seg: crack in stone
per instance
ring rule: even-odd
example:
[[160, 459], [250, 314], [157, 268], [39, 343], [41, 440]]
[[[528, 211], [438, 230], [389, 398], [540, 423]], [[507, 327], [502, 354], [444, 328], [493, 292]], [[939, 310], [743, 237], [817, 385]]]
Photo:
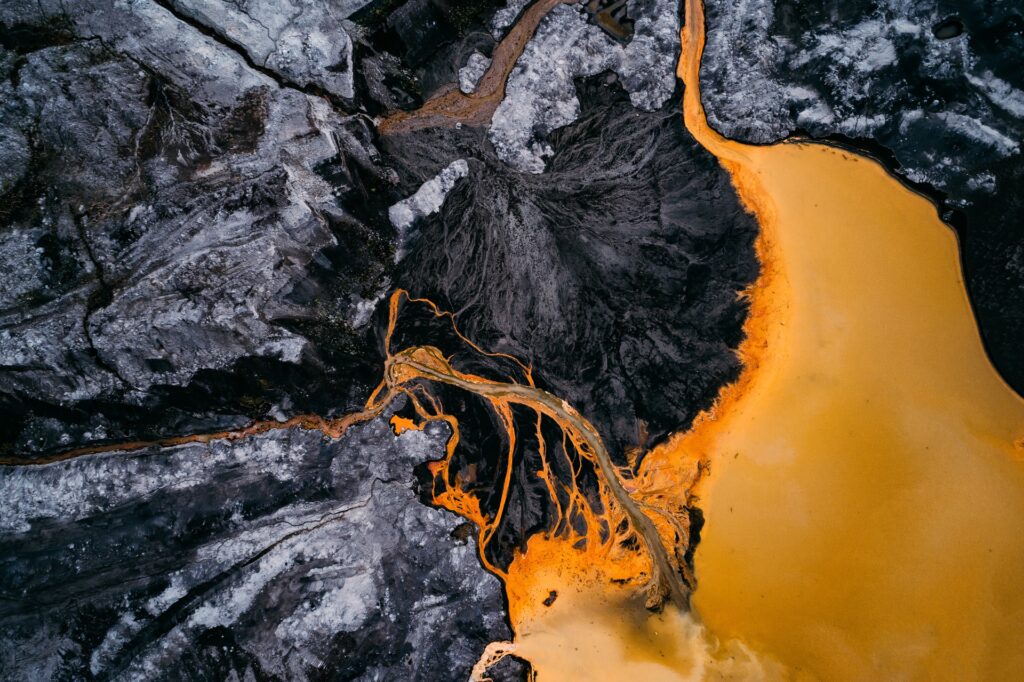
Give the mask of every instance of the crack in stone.
[[301, 84], [266, 66], [258, 63], [250, 54], [244, 45], [226, 35], [215, 27], [210, 26], [178, 9], [170, 0], [153, 0], [156, 4], [170, 13], [179, 21], [193, 28], [241, 57], [249, 68], [270, 78], [282, 89], [290, 89], [305, 94], [325, 99], [342, 112], [348, 113], [350, 106], [343, 97], [330, 92], [324, 88], [313, 83]]
[[85, 232], [82, 216], [76, 211], [71, 209], [72, 221], [76, 230], [76, 234], [86, 256], [94, 268], [99, 289], [94, 290], [86, 299], [85, 306], [85, 313], [82, 319], [82, 325], [83, 335], [88, 346], [89, 354], [100, 368], [112, 375], [125, 387], [130, 389], [133, 385], [120, 372], [117, 368], [102, 357], [95, 345], [90, 327], [92, 315], [103, 305], [98, 305], [98, 298], [103, 298], [109, 300], [113, 297], [114, 288], [107, 280], [104, 268], [101, 261], [97, 259]]

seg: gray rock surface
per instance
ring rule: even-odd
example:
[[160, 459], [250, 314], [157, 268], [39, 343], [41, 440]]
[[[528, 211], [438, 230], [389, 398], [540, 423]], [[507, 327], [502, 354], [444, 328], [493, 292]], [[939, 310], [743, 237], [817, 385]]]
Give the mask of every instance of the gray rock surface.
[[300, 86], [314, 86], [328, 93], [348, 98], [354, 96], [352, 43], [345, 28], [345, 20], [368, 4], [371, 0], [334, 0], [330, 2], [315, 2], [308, 0], [244, 0], [240, 2], [226, 2], [219, 0], [168, 0], [169, 4], [179, 13], [211, 29], [241, 47], [252, 61]]
[[516, 169], [540, 174], [553, 152], [546, 139], [550, 133], [575, 121], [581, 114], [574, 80], [611, 70], [619, 77], [634, 106], [645, 111], [656, 111], [669, 99], [675, 87], [675, 72], [679, 41], [679, 20], [675, 0], [645, 0], [631, 3], [630, 14], [635, 20], [634, 35], [624, 47], [596, 26], [587, 22], [583, 11], [575, 5], [558, 5], [541, 21], [536, 33], [524, 50], [508, 80], [505, 97], [493, 115], [489, 138], [500, 158]]
[[492, 34], [496, 39], [500, 39], [511, 26], [526, 7], [530, 4], [530, 0], [507, 0], [504, 7], [499, 8], [494, 14], [490, 22]]
[[459, 70], [459, 88], [465, 94], [469, 94], [475, 91], [480, 78], [484, 75], [493, 60], [479, 52], [473, 51], [467, 60], [466, 65]]
[[[272, 32], [277, 51], [263, 58], [192, 24], [157, 2], [144, 0], [128, 3], [83, 0], [69, 6], [13, 2], [0, 8], [11, 75], [0, 83], [0, 222], [0, 265], [0, 402], [37, 401], [66, 408], [91, 400], [140, 405], [152, 399], [154, 387], [187, 387], [201, 371], [230, 370], [245, 357], [284, 363], [317, 363], [317, 348], [283, 323], [318, 317], [305, 302], [321, 285], [310, 272], [324, 263], [324, 252], [341, 249], [339, 230], [371, 233], [374, 229], [342, 207], [345, 197], [374, 172], [384, 175], [366, 120], [341, 113], [328, 99], [301, 90], [306, 83], [345, 96], [351, 95], [351, 71], [346, 86], [309, 75], [309, 64], [331, 67], [328, 53], [305, 52], [303, 67], [289, 41], [316, 46], [302, 35], [333, 35], [332, 50], [348, 40], [337, 21], [361, 5], [302, 5], [279, 17]], [[223, 33], [241, 42], [274, 7], [258, 3], [242, 6], [206, 4], [200, 21], [223, 22]], [[359, 290], [380, 288], [390, 259], [387, 246], [358, 274], [355, 289], [340, 293], [333, 313], [341, 320], [359, 315]], [[39, 447], [74, 436], [57, 424]], [[26, 452], [36, 445], [27, 435], [19, 441]], [[327, 70], [332, 80], [345, 74]]]
[[409, 238], [408, 232], [418, 220], [438, 212], [444, 204], [445, 200], [458, 181], [469, 174], [469, 168], [465, 159], [457, 159], [446, 166], [437, 175], [423, 183], [412, 195], [392, 205], [389, 209], [389, 218], [398, 233], [398, 245], [395, 256], [396, 262], [404, 256]]
[[[118, 388], [142, 392], [154, 383], [185, 384], [199, 368], [224, 367], [243, 355], [265, 355], [296, 362], [306, 341], [268, 322], [300, 313], [285, 298], [305, 275], [303, 268], [317, 251], [335, 243], [322, 214], [332, 204], [332, 188], [311, 170], [316, 164], [338, 153], [329, 131], [340, 119], [304, 95], [286, 91], [272, 99], [265, 90], [255, 89], [227, 116], [254, 114], [267, 117], [255, 123], [269, 130], [251, 149], [241, 149], [186, 171], [191, 176], [183, 182], [175, 165], [195, 163], [220, 131], [205, 121], [178, 118], [192, 112], [143, 106], [146, 87], [156, 87], [134, 65], [108, 59], [92, 45], [32, 56], [23, 71], [20, 87], [28, 121], [38, 124], [43, 145], [62, 143], [65, 162], [70, 161], [69, 135], [82, 155], [79, 167], [67, 165], [57, 181], [79, 196], [80, 204], [44, 206], [41, 223], [27, 222], [8, 238], [21, 243], [57, 232], [64, 251], [55, 256], [39, 246], [34, 257], [18, 258], [18, 252], [5, 250], [4, 256], [23, 271], [17, 290], [5, 292], [0, 362], [10, 373], [7, 389], [50, 399], [71, 401], [98, 397]], [[130, 122], [124, 127], [89, 125], [102, 88], [80, 88], [60, 77], [89, 59], [103, 60], [92, 75], [106, 88], [132, 87], [139, 99], [120, 98], [123, 109], [110, 115]], [[59, 267], [75, 269], [80, 279], [65, 292], [47, 286]], [[139, 148], [137, 163], [119, 163], [114, 147], [134, 145]], [[146, 159], [146, 143], [161, 145], [164, 158]], [[75, 99], [62, 99], [60, 87], [72, 89]], [[45, 342], [53, 337], [67, 340], [64, 348]], [[42, 302], [32, 310], [25, 307], [34, 295]], [[165, 98], [181, 96], [165, 87]], [[60, 63], [56, 73], [48, 57]], [[104, 169], [93, 179], [92, 169]]]
[[[777, 141], [799, 129], [820, 137], [835, 134], [877, 140], [894, 151], [909, 179], [954, 192], [962, 204], [973, 190], [991, 194], [996, 188], [995, 179], [985, 166], [997, 160], [1018, 155], [1024, 126], [1024, 92], [999, 75], [1001, 64], [974, 49], [967, 34], [945, 39], [936, 36], [932, 28], [956, 11], [937, 1], [890, 0], [880, 3], [847, 3], [830, 14], [791, 0], [708, 1], [707, 44], [701, 72], [702, 90], [710, 124], [728, 136], [758, 142]], [[993, 26], [1013, 15], [1016, 3], [998, 2], [988, 10]], [[806, 13], [812, 16], [789, 20], [792, 16]]]
[[449, 430], [441, 423], [395, 437], [383, 418], [352, 429], [337, 442], [303, 430], [278, 431], [247, 439], [102, 454], [41, 466], [0, 469], [0, 666], [6, 679], [287, 679], [420, 680], [463, 679], [488, 641], [509, 637], [502, 615], [500, 583], [480, 567], [473, 542], [452, 539], [461, 519], [422, 504], [413, 489], [412, 467], [442, 455]]

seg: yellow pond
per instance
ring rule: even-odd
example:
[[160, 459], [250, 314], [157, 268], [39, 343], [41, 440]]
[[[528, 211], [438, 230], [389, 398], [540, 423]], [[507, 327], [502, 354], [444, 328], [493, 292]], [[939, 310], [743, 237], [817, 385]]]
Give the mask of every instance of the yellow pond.
[[1024, 451], [1024, 402], [999, 379], [985, 355], [963, 286], [956, 240], [931, 203], [902, 186], [873, 161], [824, 145], [791, 143], [754, 148], [725, 140], [708, 128], [700, 103], [697, 73], [703, 38], [701, 7], [690, 2], [680, 74], [687, 84], [686, 127], [729, 169], [742, 199], [759, 218], [765, 275], [752, 292], [754, 312], [744, 353], [751, 364], [741, 385], [724, 395], [715, 419], [704, 419], [679, 445], [709, 456], [713, 467], [701, 502], [708, 522], [696, 555], [695, 609], [710, 630], [722, 638], [738, 638], [797, 670], [827, 679], [1024, 679]]
[[699, 101], [698, 67], [704, 40], [701, 3], [689, 2], [679, 74], [686, 84], [685, 121], [690, 132], [728, 168], [740, 196], [762, 225], [758, 248], [764, 274], [750, 293], [752, 310], [742, 351], [745, 374], [692, 429], [649, 455], [643, 466], [664, 482], [685, 474], [700, 457], [712, 464], [699, 492], [707, 521], [697, 553], [694, 607], [700, 622], [670, 606], [660, 615], [645, 614], [632, 587], [615, 580], [613, 563], [538, 537], [513, 564], [506, 582], [516, 640], [509, 648], [533, 662], [540, 680], [825, 679], [1024, 680], [1024, 402], [999, 379], [984, 354], [963, 284], [955, 238], [928, 201], [902, 186], [873, 161], [824, 145], [793, 142], [756, 148], [726, 140], [709, 128]]

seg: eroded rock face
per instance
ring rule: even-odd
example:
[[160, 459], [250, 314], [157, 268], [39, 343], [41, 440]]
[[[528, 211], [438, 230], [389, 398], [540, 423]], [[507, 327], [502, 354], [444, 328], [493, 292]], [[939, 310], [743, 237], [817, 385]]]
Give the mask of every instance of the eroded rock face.
[[[303, 77], [269, 57], [259, 60], [206, 33], [153, 1], [122, 4], [82, 1], [64, 13], [43, 5], [10, 3], [0, 10], [8, 75], [0, 86], [0, 137], [3, 143], [0, 257], [5, 272], [0, 290], [0, 405], [6, 413], [3, 438], [21, 454], [137, 434], [140, 422], [179, 421], [177, 428], [211, 428], [266, 415], [274, 401], [257, 392], [253, 409], [207, 401], [210, 418], [194, 415], [204, 409], [182, 397], [177, 408], [167, 404], [166, 391], [194, 386], [198, 373], [235, 372], [238, 361], [257, 358], [268, 366], [322, 367], [324, 353], [339, 347], [347, 373], [333, 399], [347, 407], [344, 384], [358, 383], [359, 366], [376, 366], [376, 354], [361, 311], [362, 296], [381, 287], [391, 260], [390, 226], [365, 211], [359, 218], [344, 206], [349, 196], [360, 206], [368, 183], [390, 184], [366, 119], [344, 115], [325, 98], [303, 92], [298, 85], [313, 83], [327, 92], [351, 95], [351, 72], [347, 87]], [[295, 382], [259, 377], [266, 385], [278, 383], [277, 406], [300, 400]], [[335, 27], [300, 13], [282, 32], [300, 25], [335, 32]], [[232, 7], [206, 17], [241, 31]], [[304, 59], [326, 69], [332, 65], [325, 55], [307, 53]], [[336, 340], [313, 345], [316, 328]], [[274, 55], [292, 54], [283, 36]], [[323, 9], [335, 14], [354, 11], [355, 7]], [[179, 416], [164, 420], [156, 415], [166, 410]], [[271, 12], [261, 5], [245, 11]]]
[[481, 569], [473, 541], [452, 537], [462, 519], [422, 504], [413, 488], [413, 467], [442, 455], [449, 430], [440, 423], [395, 437], [383, 419], [353, 428], [338, 442], [305, 430], [276, 431], [249, 439], [111, 453], [37, 467], [0, 469], [0, 584], [6, 598], [0, 606], [0, 666], [11, 679], [285, 679], [422, 680], [464, 679], [488, 641], [508, 638], [498, 580]]
[[354, 95], [352, 42], [345, 28], [345, 20], [368, 4], [371, 0], [343, 0], [331, 2], [249, 0], [242, 2], [209, 2], [190, 0], [167, 0], [166, 5], [178, 13], [239, 46], [252, 61], [296, 85], [351, 99]]
[[710, 124], [731, 138], [760, 143], [775, 141], [799, 131], [817, 137], [837, 136], [879, 154], [902, 176], [944, 196], [945, 217], [959, 228], [966, 278], [984, 338], [997, 367], [1018, 391], [1024, 391], [1024, 364], [1018, 342], [1024, 332], [1024, 310], [1008, 301], [1024, 299], [1024, 157], [1019, 146], [1024, 132], [1024, 15], [1018, 2], [947, 2], [943, 0], [888, 0], [884, 2], [803, 2], [799, 0], [707, 0], [707, 45], [701, 69], [702, 93]]

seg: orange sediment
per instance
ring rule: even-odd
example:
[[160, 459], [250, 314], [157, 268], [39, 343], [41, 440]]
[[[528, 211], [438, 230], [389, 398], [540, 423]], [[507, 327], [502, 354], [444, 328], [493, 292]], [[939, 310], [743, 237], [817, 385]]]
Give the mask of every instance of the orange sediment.
[[380, 120], [376, 126], [382, 135], [400, 134], [433, 127], [453, 127], [457, 124], [480, 126], [489, 124], [494, 112], [504, 97], [506, 82], [516, 62], [543, 18], [559, 4], [576, 0], [534, 0], [493, 51], [491, 63], [472, 93], [464, 94], [454, 85], [447, 86], [416, 110], [396, 112]]
[[240, 429], [176, 436], [158, 439], [121, 442], [112, 444], [90, 446], [72, 449], [33, 459], [15, 458], [0, 458], [0, 466], [35, 466], [63, 461], [85, 456], [115, 451], [128, 452], [154, 447], [168, 448], [193, 443], [203, 444], [218, 440], [234, 441], [274, 431], [296, 428], [318, 431], [331, 438], [340, 438], [350, 426], [370, 419], [383, 412], [383, 406], [375, 405], [372, 409], [348, 414], [338, 418], [325, 418], [318, 415], [307, 414], [297, 415], [283, 421], [260, 420]]
[[397, 415], [393, 415], [389, 421], [396, 436], [399, 436], [408, 431], [415, 431], [422, 430], [423, 424], [421, 423], [417, 423], [413, 420], [409, 418]]
[[[536, 387], [529, 367], [507, 355], [487, 353], [453, 329], [463, 342], [478, 352], [512, 361], [522, 373], [521, 380], [498, 381], [458, 370], [436, 347], [420, 346], [392, 352], [390, 346], [402, 305], [410, 301], [428, 306], [436, 317], [452, 317], [429, 301], [409, 298], [403, 290], [392, 295], [386, 343], [388, 358], [378, 395], [387, 395], [385, 387], [406, 395], [420, 421], [444, 420], [452, 430], [445, 457], [431, 464], [433, 501], [478, 525], [478, 550], [482, 564], [504, 581], [515, 641], [491, 644], [473, 671], [473, 680], [487, 680], [487, 668], [509, 653], [528, 659], [541, 679], [620, 680], [624, 674], [638, 674], [649, 680], [723, 679], [772, 675], [782, 668], [740, 642], [715, 640], [686, 610], [692, 582], [684, 557], [690, 542], [688, 506], [694, 502], [693, 492], [707, 472], [706, 461], [683, 457], [674, 440], [649, 454], [637, 476], [613, 464], [594, 427], [564, 401]], [[517, 434], [512, 405], [532, 408], [537, 418], [528, 427], [536, 430], [541, 466], [534, 474], [543, 479], [556, 509], [548, 532], [529, 537], [525, 551], [517, 552], [507, 570], [491, 562], [486, 551], [500, 525], [513, 480], [511, 474]], [[425, 384], [447, 384], [485, 399], [506, 435], [505, 453], [497, 453], [503, 468], [498, 480], [499, 501], [493, 513], [483, 511], [480, 500], [470, 491], [454, 459], [460, 438], [458, 421], [424, 388]], [[582, 488], [579, 482], [585, 462], [599, 474], [596, 490]], [[562, 442], [545, 441], [541, 427], [546, 420], [558, 426]], [[562, 480], [553, 473], [550, 458], [563, 458], [572, 474]], [[396, 418], [394, 428], [418, 428], [406, 418]], [[671, 452], [670, 468], [662, 466]]]
[[[684, 582], [685, 566], [681, 559], [689, 540], [686, 519], [659, 505], [660, 495], [644, 496], [646, 478], [634, 478], [614, 464], [596, 430], [570, 404], [535, 386], [530, 368], [510, 355], [486, 352], [457, 331], [452, 316], [426, 299], [412, 299], [401, 289], [391, 296], [385, 346], [387, 353], [384, 379], [367, 404], [367, 410], [377, 409], [377, 395], [406, 394], [420, 419], [446, 421], [452, 432], [445, 458], [429, 465], [434, 478], [433, 502], [478, 524], [478, 551], [485, 568], [507, 580], [508, 574], [488, 559], [487, 548], [501, 524], [510, 493], [517, 438], [512, 406], [524, 406], [534, 411], [541, 469], [534, 474], [544, 480], [557, 513], [548, 536], [563, 543], [565, 552], [589, 551], [590, 560], [629, 557], [633, 566], [644, 566], [632, 572], [632, 579], [640, 581], [650, 606], [659, 606], [669, 597], [679, 606], [686, 606], [691, 588]], [[497, 508], [491, 516], [482, 511], [478, 497], [467, 491], [459, 471], [452, 471], [452, 462], [459, 440], [458, 422], [423, 388], [422, 381], [447, 384], [475, 394], [486, 401], [506, 437], [506, 450], [499, 459], [503, 464]], [[391, 353], [391, 342], [403, 302], [426, 304], [436, 317], [447, 317], [460, 340], [480, 354], [511, 361], [523, 375], [522, 384], [514, 379], [504, 382], [460, 371], [436, 348], [425, 345]], [[551, 454], [541, 429], [546, 418], [558, 426], [563, 437]], [[548, 457], [560, 451], [573, 475], [559, 481], [551, 469]], [[579, 485], [584, 461], [598, 473], [596, 490], [583, 490]], [[401, 428], [408, 428], [406, 421], [399, 421]]]

